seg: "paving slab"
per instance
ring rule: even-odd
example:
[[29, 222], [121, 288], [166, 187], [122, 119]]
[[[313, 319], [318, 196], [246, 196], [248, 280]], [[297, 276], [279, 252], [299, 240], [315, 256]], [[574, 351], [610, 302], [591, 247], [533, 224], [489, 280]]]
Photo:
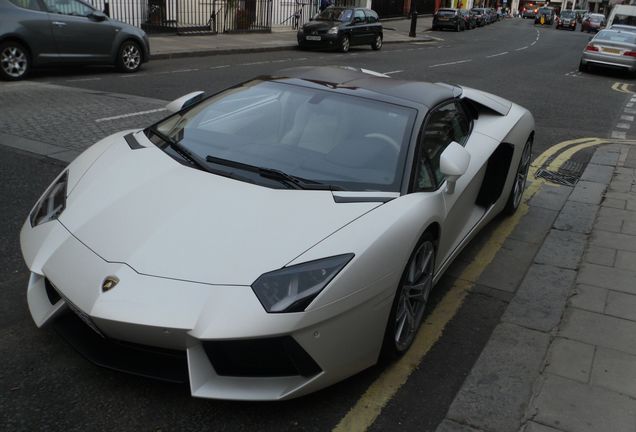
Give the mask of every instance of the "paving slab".
[[549, 232], [547, 237], [540, 249], [535, 258], [535, 263], [552, 265], [558, 267], [576, 270], [585, 249], [587, 236], [584, 234], [576, 232], [562, 231], [554, 229]]
[[530, 207], [539, 207], [547, 209], [560, 211], [563, 207], [573, 189], [574, 188], [563, 186], [558, 186], [543, 184], [538, 191], [529, 202]]
[[636, 294], [636, 272], [628, 270], [596, 265], [597, 264], [583, 263], [577, 277], [577, 282], [582, 284], [593, 285], [599, 287], [625, 292], [631, 294]]
[[614, 148], [607, 146], [605, 147], [599, 147], [595, 152], [590, 161], [590, 164], [607, 165], [616, 166], [620, 155], [620, 151], [618, 151]]
[[572, 270], [560, 268], [551, 265], [533, 264], [526, 275], [515, 296], [502, 316], [502, 322], [511, 323], [543, 332], [549, 332], [558, 325], [570, 291], [573, 286], [577, 274]]
[[551, 344], [547, 359], [547, 372], [584, 383], [588, 382], [592, 368], [595, 352], [595, 346], [576, 341], [560, 338], [556, 338]]
[[607, 207], [620, 209], [624, 209], [626, 208], [626, 204], [625, 200], [621, 200], [610, 198], [605, 197], [602, 202], [601, 205], [603, 207]]
[[604, 312], [609, 315], [629, 320], [636, 321], [636, 295], [627, 294], [614, 291], [609, 291], [607, 296], [605, 309]]
[[522, 429], [522, 432], [564, 432], [560, 429], [558, 429], [543, 425], [539, 423], [533, 422], [531, 421], [526, 424], [524, 429]]
[[619, 351], [605, 348], [598, 348], [595, 357], [590, 380], [591, 384], [621, 393], [636, 398], [636, 356]]
[[629, 270], [636, 270], [636, 252], [622, 251], [617, 251], [615, 262], [615, 265], [617, 268]]
[[636, 428], [636, 401], [624, 395], [598, 387], [584, 384], [551, 374], [546, 374], [545, 379], [538, 395], [534, 400], [530, 411], [533, 421], [549, 426], [572, 432], [598, 432], [602, 431], [621, 432], [633, 432]]
[[598, 209], [598, 206], [590, 204], [568, 201], [561, 211], [554, 224], [554, 228], [565, 231], [570, 231], [587, 234], [591, 232]]
[[631, 354], [636, 355], [636, 322], [605, 315], [577, 309], [572, 309], [567, 311], [566, 315], [558, 334], [559, 336], [590, 344], [622, 351]]
[[541, 367], [549, 342], [550, 335], [503, 322], [494, 331], [489, 341], [448, 411], [447, 418], [462, 424], [493, 432], [508, 432], [518, 430], [531, 395], [534, 381]]
[[603, 288], [582, 284], [577, 284], [575, 289], [569, 299], [568, 305], [580, 309], [587, 310], [593, 312], [604, 313], [609, 290]]
[[514, 292], [525, 275], [532, 262], [535, 255], [539, 247], [538, 244], [530, 243], [512, 239], [507, 239], [495, 256], [493, 260], [481, 274], [477, 283], [508, 292]]
[[594, 230], [614, 232], [619, 233], [621, 232], [624, 221], [623, 217], [612, 215], [605, 215], [599, 214], [593, 226]]
[[576, 185], [569, 198], [572, 201], [598, 205], [601, 203], [607, 185], [605, 184], [581, 180]]
[[479, 430], [466, 425], [462, 424], [446, 419], [440, 423], [436, 429], [436, 432], [483, 432]]
[[636, 252], [636, 236], [627, 234], [603, 231], [597, 231], [592, 234], [590, 240], [591, 244], [599, 246], [621, 250]]
[[[518, 224], [508, 238], [535, 244], [542, 244], [545, 237], [550, 230], [559, 213], [561, 207], [554, 209], [549, 209], [544, 207], [531, 205], [527, 213], [519, 224]], [[551, 194], [550, 198], [544, 197], [538, 202], [550, 201], [555, 198]], [[558, 202], [564, 202], [568, 197], [559, 197]]]
[[626, 210], [625, 208], [614, 208], [603, 206], [598, 210], [598, 217], [604, 216], [611, 217], [617, 217], [624, 221], [636, 221], [636, 215], [634, 212]]
[[586, 252], [582, 260], [584, 262], [606, 266], [612, 267], [614, 265], [617, 252], [616, 249], [601, 247], [600, 246], [588, 245]]
[[613, 175], [614, 169], [614, 165], [601, 165], [593, 163], [589, 163], [581, 176], [581, 180], [584, 180], [599, 183], [607, 184], [611, 182]]

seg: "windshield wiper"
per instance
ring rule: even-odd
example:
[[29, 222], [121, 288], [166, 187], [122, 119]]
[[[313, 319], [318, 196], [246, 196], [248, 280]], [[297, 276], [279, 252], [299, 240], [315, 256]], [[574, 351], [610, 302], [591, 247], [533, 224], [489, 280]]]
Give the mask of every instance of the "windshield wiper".
[[339, 186], [331, 185], [309, 180], [294, 176], [277, 169], [260, 167], [240, 162], [229, 160], [209, 155], [206, 157], [206, 161], [213, 163], [242, 169], [256, 173], [262, 177], [280, 181], [295, 189], [318, 190], [343, 190]]

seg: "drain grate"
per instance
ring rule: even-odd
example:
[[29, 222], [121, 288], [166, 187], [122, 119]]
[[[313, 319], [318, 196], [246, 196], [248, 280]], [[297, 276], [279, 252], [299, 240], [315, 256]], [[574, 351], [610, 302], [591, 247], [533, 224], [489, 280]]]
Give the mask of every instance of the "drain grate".
[[544, 168], [540, 168], [535, 175], [536, 178], [542, 178], [550, 182], [562, 185], [569, 186], [575, 186], [578, 181], [580, 176], [572, 175], [559, 172], [555, 172], [548, 170]]
[[594, 153], [588, 149], [576, 153], [568, 160], [563, 163], [556, 173], [544, 167], [552, 161], [550, 160], [535, 173], [535, 178], [542, 178], [552, 183], [568, 186], [575, 186], [579, 180], [587, 166], [593, 154]]

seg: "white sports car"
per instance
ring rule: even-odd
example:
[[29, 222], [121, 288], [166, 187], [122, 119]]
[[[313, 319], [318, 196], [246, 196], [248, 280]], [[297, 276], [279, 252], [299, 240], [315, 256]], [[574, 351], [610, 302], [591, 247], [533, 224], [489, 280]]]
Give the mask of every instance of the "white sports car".
[[168, 380], [189, 382], [193, 397], [244, 400], [273, 400], [294, 398], [323, 388], [375, 364], [381, 356], [396, 357], [408, 350], [419, 328], [431, 289], [457, 254], [483, 226], [501, 211], [512, 213], [519, 207], [531, 158], [534, 119], [526, 109], [496, 96], [466, 87], [399, 80], [350, 68], [316, 67], [283, 70], [272, 76], [258, 78], [204, 99], [200, 93], [189, 94], [167, 105], [172, 115], [147, 128], [115, 134], [91, 146], [58, 176], [36, 204], [21, 231], [22, 254], [31, 272], [27, 302], [37, 327], [51, 322], [81, 353], [102, 366]]

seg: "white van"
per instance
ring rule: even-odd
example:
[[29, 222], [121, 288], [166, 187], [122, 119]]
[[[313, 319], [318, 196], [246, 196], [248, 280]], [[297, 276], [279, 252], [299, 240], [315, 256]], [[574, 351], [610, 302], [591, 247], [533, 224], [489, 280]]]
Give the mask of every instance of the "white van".
[[615, 5], [611, 11], [607, 24], [608, 29], [613, 24], [629, 25], [632, 26], [636, 26], [636, 5]]

